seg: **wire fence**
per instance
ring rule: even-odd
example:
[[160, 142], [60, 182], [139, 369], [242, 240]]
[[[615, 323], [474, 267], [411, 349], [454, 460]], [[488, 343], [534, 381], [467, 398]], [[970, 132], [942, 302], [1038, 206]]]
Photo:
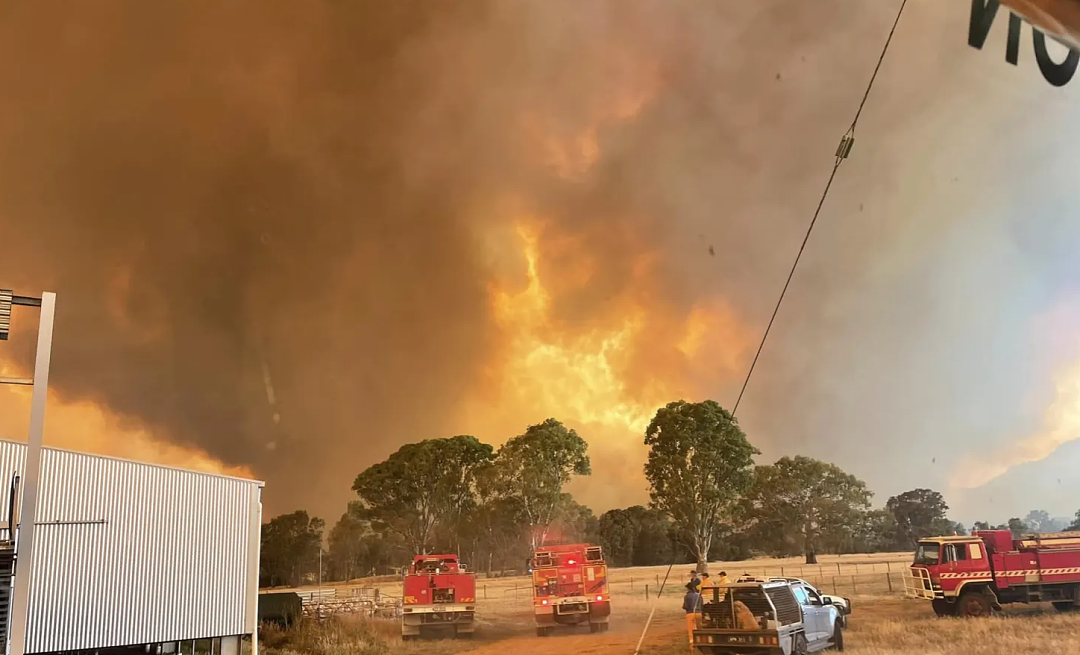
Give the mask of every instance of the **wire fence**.
[[[741, 569], [729, 571], [728, 576], [733, 580], [745, 575], [768, 578], [775, 577], [800, 578], [824, 593], [840, 595], [900, 595], [904, 593], [903, 575], [909, 565], [898, 562], [869, 562], [856, 564], [769, 567], [764, 569]], [[613, 597], [640, 596], [643, 600], [655, 597], [681, 597], [685, 592], [684, 581], [670, 579], [661, 592], [662, 574], [638, 575], [620, 575], [616, 568], [609, 577], [609, 589]], [[477, 584], [477, 595], [479, 600], [512, 601], [530, 602], [533, 590], [527, 577], [507, 584]]]

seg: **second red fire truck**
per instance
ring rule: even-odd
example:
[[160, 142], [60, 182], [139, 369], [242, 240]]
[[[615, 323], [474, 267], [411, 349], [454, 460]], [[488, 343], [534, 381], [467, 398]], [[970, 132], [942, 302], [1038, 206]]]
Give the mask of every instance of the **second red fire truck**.
[[530, 563], [532, 569], [533, 609], [539, 636], [549, 636], [557, 625], [589, 625], [591, 632], [607, 631], [611, 608], [606, 565], [601, 547], [587, 544], [545, 546], [536, 550]]
[[440, 633], [463, 637], [471, 637], [475, 629], [475, 573], [465, 571], [465, 566], [460, 564], [456, 555], [417, 555], [403, 577], [402, 639], [409, 639], [432, 633]]
[[941, 616], [985, 616], [1009, 603], [1049, 602], [1062, 611], [1080, 607], [1080, 532], [1014, 535], [1008, 530], [976, 531], [972, 536], [951, 536], [922, 539], [918, 542], [914, 561], [905, 580], [906, 595], [931, 600], [935, 613]]

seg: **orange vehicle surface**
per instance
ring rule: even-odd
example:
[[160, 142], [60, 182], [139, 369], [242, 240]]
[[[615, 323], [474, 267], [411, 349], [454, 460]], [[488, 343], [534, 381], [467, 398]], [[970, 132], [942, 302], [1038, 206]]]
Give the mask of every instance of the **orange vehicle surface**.
[[607, 630], [611, 607], [606, 565], [601, 547], [587, 544], [570, 544], [543, 547], [536, 550], [530, 562], [532, 570], [533, 610], [539, 636], [549, 636], [557, 625], [577, 626], [588, 624], [592, 632], [601, 632]]

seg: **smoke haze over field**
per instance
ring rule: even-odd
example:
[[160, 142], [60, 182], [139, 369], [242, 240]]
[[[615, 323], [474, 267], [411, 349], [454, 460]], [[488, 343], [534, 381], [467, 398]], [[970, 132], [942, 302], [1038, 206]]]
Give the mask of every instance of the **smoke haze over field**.
[[[267, 480], [267, 512], [305, 507], [332, 520], [343, 510], [354, 475], [410, 440], [466, 433], [497, 443], [550, 415], [565, 421], [591, 441], [594, 475], [574, 490], [598, 509], [644, 501], [642, 429], [658, 406], [670, 400], [714, 398], [730, 406], [897, 8], [896, 3], [834, 0], [813, 3], [668, 0], [254, 3], [231, 0], [212, 4], [18, 2], [0, 14], [0, 283], [25, 293], [55, 289], [60, 302], [46, 443], [251, 474]], [[1080, 360], [1080, 320], [1073, 320], [1080, 226], [1072, 219], [1076, 149], [1065, 147], [1076, 88], [1052, 89], [1041, 78], [1028, 49], [1015, 69], [1004, 62], [1004, 17], [982, 53], [966, 47], [969, 3], [912, 0], [825, 211], [739, 414], [763, 458], [798, 452], [838, 463], [885, 496], [916, 486], [948, 487], [957, 468], [1041, 428], [1044, 409], [1054, 407], [1054, 378]], [[23, 438], [25, 397], [0, 389], [0, 433]], [[0, 366], [26, 370], [30, 314], [19, 314], [12, 345], [0, 347]], [[1001, 508], [977, 488], [948, 496], [959, 511], [988, 516]], [[1069, 515], [1077, 485], [1018, 501]], [[997, 458], [986, 465], [1022, 481], [1045, 475], [1030, 464], [1012, 471]]]

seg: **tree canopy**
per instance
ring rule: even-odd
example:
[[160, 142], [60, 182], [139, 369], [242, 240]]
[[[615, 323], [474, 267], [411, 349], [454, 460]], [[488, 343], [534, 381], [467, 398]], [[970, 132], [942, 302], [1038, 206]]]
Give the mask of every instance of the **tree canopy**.
[[778, 557], [789, 554], [793, 546], [804, 554], [807, 564], [815, 564], [822, 540], [826, 538], [836, 540], [855, 533], [864, 514], [870, 507], [871, 493], [863, 482], [834, 465], [802, 456], [782, 458], [772, 465], [757, 466], [754, 483], [748, 495], [751, 519], [768, 533], [775, 535], [771, 548]]
[[708, 555], [712, 541], [723, 523], [731, 521], [742, 495], [749, 489], [753, 481], [753, 456], [760, 452], [751, 445], [731, 414], [713, 400], [696, 403], [681, 401], [673, 402], [658, 410], [646, 430], [645, 443], [650, 448], [645, 469], [652, 505], [672, 518], [682, 538], [695, 554], [700, 570], [706, 570]]
[[297, 586], [304, 582], [304, 574], [313, 571], [312, 564], [317, 561], [321, 551], [322, 537], [325, 524], [322, 519], [310, 517], [306, 511], [302, 510], [278, 516], [262, 526], [261, 537], [260, 582], [261, 586]]
[[502, 497], [513, 502], [525, 522], [531, 544], [534, 548], [545, 540], [547, 530], [554, 520], [563, 496], [563, 489], [573, 476], [585, 476], [591, 474], [591, 464], [587, 454], [588, 444], [583, 438], [554, 418], [549, 418], [539, 424], [529, 426], [523, 434], [513, 437], [501, 447], [495, 460], [495, 472]]
[[440, 521], [451, 523], [458, 521], [472, 501], [472, 485], [475, 472], [491, 460], [493, 448], [471, 436], [456, 436], [443, 439], [431, 439], [403, 446], [384, 461], [370, 467], [357, 476], [352, 487], [360, 499], [359, 517], [371, 521], [376, 528], [399, 533], [415, 553], [425, 553], [432, 544], [435, 527]]
[[913, 549], [917, 540], [930, 536], [951, 534], [958, 526], [947, 519], [946, 514], [949, 508], [940, 492], [924, 488], [917, 488], [889, 498], [885, 507], [894, 517], [897, 527], [897, 547], [904, 549]]
[[598, 526], [599, 540], [604, 549], [608, 561], [617, 566], [650, 566], [670, 563], [675, 555], [672, 540], [672, 524], [669, 518], [660, 511], [639, 505], [621, 509], [610, 510], [601, 515]]

